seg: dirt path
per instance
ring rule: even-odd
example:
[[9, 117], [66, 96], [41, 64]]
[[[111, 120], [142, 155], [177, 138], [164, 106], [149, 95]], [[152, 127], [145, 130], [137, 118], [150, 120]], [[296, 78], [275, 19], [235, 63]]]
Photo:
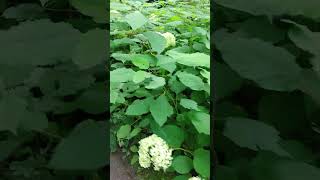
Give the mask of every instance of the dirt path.
[[122, 159], [123, 154], [119, 152], [115, 152], [110, 155], [110, 180], [136, 180], [133, 168], [130, 166], [126, 160]]

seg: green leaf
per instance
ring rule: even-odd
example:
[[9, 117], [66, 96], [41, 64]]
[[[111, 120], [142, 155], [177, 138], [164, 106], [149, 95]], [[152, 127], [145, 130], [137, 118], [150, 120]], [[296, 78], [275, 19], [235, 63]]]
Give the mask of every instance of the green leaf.
[[169, 103], [166, 96], [164, 95], [160, 95], [155, 101], [150, 104], [150, 111], [152, 116], [159, 126], [163, 126], [163, 125], [167, 120], [167, 118], [171, 116], [173, 113], [173, 109], [171, 105]]
[[89, 0], [91, 1], [83, 0], [69, 0], [70, 4], [77, 9], [83, 14], [91, 17], [98, 23], [107, 23], [108, 18], [109, 19], [107, 11], [107, 1], [105, 0]]
[[180, 101], [180, 105], [184, 107], [185, 108], [199, 111], [197, 102], [194, 101], [190, 99], [186, 99], [182, 98]]
[[113, 82], [126, 82], [131, 81], [135, 73], [132, 69], [122, 68], [118, 68], [110, 72], [110, 81]]
[[320, 105], [320, 83], [319, 85], [320, 79], [320, 75], [319, 75], [313, 71], [309, 70], [303, 70], [300, 76], [299, 86], [299, 90], [300, 90], [313, 98], [314, 101], [319, 105]]
[[202, 79], [199, 77], [189, 73], [185, 72], [181, 72], [177, 73], [177, 76], [182, 83], [183, 84], [193, 90], [198, 90], [196, 91], [203, 90], [204, 90], [204, 86], [205, 86]]
[[196, 172], [200, 174], [201, 176], [206, 177], [210, 177], [210, 151], [202, 149], [199, 149], [195, 150], [193, 156], [194, 156], [193, 163], [194, 168]]
[[164, 86], [166, 83], [165, 79], [163, 77], [151, 76], [151, 80], [149, 84], [144, 87], [147, 89], [154, 89]]
[[164, 132], [165, 136], [163, 137], [162, 138], [168, 143], [170, 147], [175, 148], [181, 147], [182, 144], [185, 139], [185, 135], [183, 130], [177, 126], [173, 125], [166, 125], [162, 127], [162, 131]]
[[301, 142], [293, 140], [287, 140], [285, 141], [281, 141], [280, 143], [281, 147], [289, 153], [295, 160], [299, 161], [303, 161], [308, 163], [313, 161], [314, 160], [314, 156], [311, 150], [311, 149], [306, 146]]
[[95, 114], [100, 114], [106, 112], [108, 107], [106, 91], [106, 85], [103, 83], [97, 83], [85, 91], [80, 95], [78, 99], [75, 100], [74, 105], [84, 111], [88, 113]]
[[311, 180], [316, 180], [320, 178], [320, 170], [319, 168], [306, 163], [301, 162], [289, 161], [280, 161], [274, 165], [273, 171], [274, 177], [278, 177], [277, 178], [276, 180], [302, 180], [306, 179]]
[[171, 76], [171, 77], [168, 83], [169, 83], [170, 89], [177, 94], [181, 93], [182, 91], [186, 89], [186, 86], [184, 85], [179, 81], [178, 81], [176, 76]]
[[[305, 119], [305, 112], [301, 109], [301, 105], [304, 101], [302, 97], [297, 95], [274, 93], [275, 94], [266, 95], [262, 97], [258, 105], [258, 116], [261, 121], [271, 124], [279, 130], [283, 134], [304, 134], [309, 127], [309, 123]], [[290, 126], [287, 125], [290, 124]]]
[[102, 63], [102, 62], [106, 61], [107, 55], [106, 57], [107, 51], [107, 44], [105, 39], [106, 35], [107, 34], [105, 30], [97, 29], [93, 29], [95, 30], [91, 30], [86, 33], [82, 35], [79, 43], [76, 47], [73, 56], [73, 62], [78, 65], [81, 69], [87, 69]]
[[188, 66], [195, 67], [199, 66], [204, 67], [210, 68], [210, 56], [206, 54], [202, 53], [193, 53], [189, 54], [185, 53], [181, 53], [176, 51], [169, 51], [166, 53], [174, 59], [175, 59], [177, 63]]
[[308, 3], [305, 3], [299, 0], [286, 0], [282, 1], [270, 0], [272, 1], [258, 0], [252, 2], [249, 0], [217, 0], [216, 3], [222, 6], [250, 13], [256, 16], [267, 15], [268, 17], [286, 15], [296, 16], [301, 15], [306, 17], [315, 19], [316, 20], [320, 18], [320, 12], [319, 12], [317, 7], [319, 7], [320, 6], [320, 2], [316, 0], [313, 0]]
[[180, 176], [176, 176], [173, 180], [188, 180], [190, 177], [190, 175], [178, 175]]
[[9, 8], [4, 11], [3, 14], [4, 17], [10, 19], [24, 20], [29, 19], [33, 19], [41, 17], [41, 15], [44, 16], [44, 9], [40, 6], [38, 4], [28, 3], [23, 3], [25, 4], [20, 4], [16, 6], [12, 7]]
[[3, 131], [8, 130], [15, 134], [17, 133], [17, 129], [22, 121], [26, 118], [24, 115], [28, 113], [26, 107], [27, 109], [27, 102], [23, 99], [17, 96], [7, 94], [0, 99], [0, 131]]
[[99, 123], [92, 120], [88, 120], [82, 122], [78, 124], [70, 134], [60, 142], [56, 148], [54, 153], [49, 163], [49, 167], [54, 169], [63, 170], [92, 170], [96, 169], [101, 168], [107, 164], [108, 160], [108, 147], [106, 144], [108, 136], [106, 132], [105, 125], [102, 126], [102, 123]]
[[147, 77], [149, 77], [148, 73], [144, 71], [137, 71], [136, 73], [135, 71], [133, 78], [133, 82], [137, 84], [144, 81]]
[[297, 82], [301, 68], [295, 63], [295, 57], [286, 50], [282, 48], [274, 46], [272, 44], [256, 39], [246, 39], [237, 37], [220, 31], [215, 35], [218, 40], [216, 41], [217, 47], [222, 54], [223, 58], [230, 67], [240, 75], [243, 77], [254, 81], [258, 84], [263, 88], [272, 90], [283, 91], [289, 91], [294, 90], [297, 86]]
[[219, 165], [216, 168], [216, 172], [215, 176], [217, 180], [222, 180], [220, 179], [227, 180], [238, 180], [237, 171], [236, 173], [235, 169], [225, 166]]
[[122, 126], [118, 129], [117, 134], [117, 138], [120, 139], [126, 138], [128, 135], [129, 137], [129, 135], [131, 131], [131, 126], [127, 124]]
[[166, 41], [165, 37], [164, 37], [160, 34], [156, 32], [147, 32], [143, 34], [148, 40], [151, 45], [152, 49], [153, 50], [157, 52], [158, 54], [162, 54], [160, 53], [163, 52], [166, 47]]
[[18, 138], [13, 137], [13, 138], [10, 137], [6, 140], [4, 140], [0, 141], [0, 162], [1, 162], [8, 158], [20, 144], [21, 143]]
[[279, 136], [279, 132], [271, 126], [268, 125], [262, 122], [246, 118], [234, 117], [226, 118], [225, 128], [223, 134], [230, 139], [236, 144], [242, 147], [251, 149], [255, 151], [261, 150], [268, 150], [273, 152], [281, 156], [291, 156], [285, 151], [284, 151], [278, 143], [281, 140]]
[[110, 2], [110, 7], [112, 7], [112, 10], [123, 11], [128, 11], [132, 9], [131, 6], [126, 5], [126, 4], [115, 2]]
[[192, 111], [188, 113], [188, 116], [192, 123], [199, 133], [203, 133], [209, 135], [210, 135], [210, 115], [206, 113], [202, 112]]
[[291, 23], [295, 25], [289, 30], [288, 34], [291, 40], [299, 47], [315, 55], [320, 55], [320, 33], [318, 32], [313, 32], [308, 29], [308, 27], [307, 27], [293, 22]]
[[312, 65], [313, 63], [313, 68], [319, 75], [320, 73], [320, 33], [318, 32], [314, 32], [310, 31], [307, 27], [290, 21], [283, 21], [288, 22], [294, 24], [294, 27], [289, 30], [288, 34], [290, 39], [300, 48], [314, 55], [314, 56], [311, 60]]
[[138, 155], [134, 155], [131, 160], [130, 163], [132, 165], [133, 165], [138, 161], [139, 157]]
[[200, 73], [203, 77], [207, 79], [208, 84], [210, 85], [210, 72], [204, 69], [203, 68], [200, 72]]
[[148, 99], [140, 100], [135, 100], [132, 104], [131, 103], [128, 107], [125, 114], [128, 115], [132, 115], [137, 116], [145, 114], [149, 112], [149, 103], [150, 99], [146, 98]]
[[149, 55], [139, 54], [135, 54], [131, 56], [132, 62], [133, 64], [141, 69], [148, 69], [149, 67], [150, 61], [150, 57]]
[[215, 87], [215, 93], [216, 99], [221, 99], [225, 97], [231, 96], [233, 93], [241, 88], [243, 81], [239, 75], [235, 72], [228, 66], [225, 64], [215, 62]]
[[52, 0], [40, 0], [42, 6], [45, 7], [46, 4], [50, 1]]
[[134, 128], [131, 132], [128, 137], [128, 139], [130, 139], [136, 136], [141, 132], [141, 128], [137, 127], [139, 128]]
[[48, 120], [45, 114], [44, 113], [36, 112], [29, 112], [25, 114], [24, 117], [23, 121], [21, 121], [20, 126], [22, 129], [27, 130], [43, 130], [47, 128], [48, 126]]
[[172, 166], [178, 173], [183, 174], [189, 173], [190, 171], [193, 167], [193, 163], [192, 159], [186, 156], [184, 156], [180, 155], [182, 156], [177, 156], [173, 159], [172, 164]]
[[[9, 31], [0, 31], [0, 42], [8, 42], [4, 45], [5, 44], [0, 45], [0, 48], [2, 52], [0, 55], [1, 62], [2, 64], [13, 65], [49, 65], [57, 63], [59, 61], [65, 62], [71, 58], [73, 50], [79, 40], [80, 32], [74, 28], [70, 24], [62, 22], [54, 23], [47, 19], [40, 19], [42, 20], [26, 21], [21, 23], [17, 26], [11, 27]], [[11, 49], [15, 49], [15, 53], [12, 53]], [[39, 29], [43, 29], [43, 31], [39, 31]], [[63, 42], [63, 46], [61, 46], [61, 42]]]
[[157, 66], [158, 66], [170, 72], [171, 74], [176, 68], [176, 61], [172, 58], [168, 56], [160, 55], [158, 55], [156, 56], [158, 60], [157, 62]]
[[126, 22], [131, 26], [133, 30], [135, 30], [141, 27], [148, 22], [148, 19], [142, 14], [140, 13], [142, 12], [136, 11], [134, 12], [129, 14], [125, 16]]

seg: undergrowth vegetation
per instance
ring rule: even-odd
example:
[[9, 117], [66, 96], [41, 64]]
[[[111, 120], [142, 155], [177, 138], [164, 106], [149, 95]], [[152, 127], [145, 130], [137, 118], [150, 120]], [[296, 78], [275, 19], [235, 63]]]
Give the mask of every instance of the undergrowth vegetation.
[[89, 0], [0, 0], [0, 103], [0, 180], [77, 180], [81, 179], [92, 180], [107, 179], [108, 175], [105, 167], [108, 163], [108, 139], [106, 118], [108, 109], [106, 83], [107, 79], [105, 66], [106, 62], [107, 7], [105, 1], [96, 0], [89, 3], [91, 9], [87, 9]]
[[210, 175], [210, 72], [210, 6], [207, 0], [191, 1], [163, 1], [148, 3], [141, 1], [111, 1], [110, 31], [111, 39], [110, 43], [111, 57], [110, 83], [111, 121], [111, 147], [113, 152], [119, 149], [126, 154], [129, 161], [136, 169], [141, 179], [169, 179], [182, 180], [197, 176], [207, 180]]
[[218, 165], [214, 175], [216, 179], [249, 180], [264, 180], [268, 179], [277, 180], [301, 180], [305, 179], [312, 180], [320, 179], [320, 159], [319, 152], [320, 136], [319, 132], [320, 126], [319, 116], [320, 108], [320, 86], [319, 55], [320, 20], [319, 1], [312, 1], [304, 2], [297, 0], [284, 1], [264, 0], [215, 0], [213, 5], [214, 43], [213, 49], [214, 63], [213, 73], [215, 78], [215, 114], [214, 147], [217, 152]]

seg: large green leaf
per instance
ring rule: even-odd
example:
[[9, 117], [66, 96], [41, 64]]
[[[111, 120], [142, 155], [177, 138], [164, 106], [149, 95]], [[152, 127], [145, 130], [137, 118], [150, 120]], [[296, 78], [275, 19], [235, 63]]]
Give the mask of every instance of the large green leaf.
[[176, 61], [172, 58], [168, 56], [160, 55], [158, 55], [156, 56], [158, 60], [157, 62], [157, 66], [158, 66], [170, 72], [171, 74], [176, 68]]
[[110, 81], [113, 82], [126, 82], [131, 81], [135, 73], [132, 69], [124, 68], [118, 68], [110, 72]]
[[148, 20], [141, 12], [137, 11], [133, 12], [125, 16], [125, 18], [128, 23], [132, 28], [134, 30], [135, 30], [141, 27], [147, 23], [148, 21]]
[[193, 160], [193, 164], [195, 171], [201, 175], [203, 177], [210, 177], [210, 151], [206, 150], [205, 150], [201, 148], [194, 151], [193, 156], [194, 156]]
[[[295, 95], [291, 95], [279, 93], [274, 93], [276, 94], [266, 95], [262, 97], [259, 103], [258, 110], [258, 114], [259, 120], [263, 121], [272, 125], [278, 129], [282, 134], [304, 134], [309, 127], [309, 123], [305, 119], [305, 112], [301, 108], [301, 104], [303, 104], [303, 100], [301, 96]], [[290, 126], [287, 125], [290, 124]]]
[[180, 155], [181, 156], [177, 156], [173, 159], [172, 164], [172, 166], [178, 173], [183, 174], [189, 173], [192, 168], [193, 168], [193, 164], [192, 159], [186, 156]]
[[216, 35], [217, 39], [216, 44], [221, 53], [223, 58], [229, 66], [241, 76], [254, 81], [258, 84], [263, 88], [272, 90], [283, 91], [289, 91], [293, 90], [297, 88], [297, 82], [301, 68], [297, 65], [295, 61], [295, 57], [286, 50], [282, 48], [274, 46], [272, 44], [256, 39], [247, 39], [241, 38], [219, 31]]
[[168, 117], [170, 117], [173, 113], [173, 109], [171, 105], [170, 105], [166, 96], [164, 95], [162, 95], [160, 96], [150, 104], [150, 111], [154, 119], [158, 124], [159, 126], [163, 126], [165, 122], [166, 122]]
[[105, 30], [98, 29], [94, 29], [82, 35], [79, 43], [76, 47], [73, 56], [73, 62], [79, 66], [82, 69], [90, 68], [103, 62], [106, 62], [107, 54], [107, 42], [105, 39], [107, 34]]
[[28, 113], [26, 107], [27, 109], [27, 102], [23, 99], [19, 97], [14, 95], [7, 94], [1, 99], [0, 100], [0, 131], [8, 130], [15, 134], [17, 133], [17, 129], [22, 121], [26, 118], [24, 115]]
[[160, 53], [163, 52], [166, 47], [166, 41], [165, 37], [160, 34], [156, 32], [147, 32], [143, 34], [145, 35], [143, 36], [146, 36], [151, 45], [152, 49], [153, 50], [157, 52], [158, 54], [162, 54]]
[[131, 126], [127, 124], [122, 126], [118, 129], [117, 134], [117, 138], [120, 139], [126, 138], [128, 135], [129, 137], [129, 135], [131, 131]]
[[306, 163], [301, 162], [289, 161], [281, 161], [275, 164], [274, 163], [273, 172], [275, 178], [276, 176], [276, 180], [306, 180], [304, 179], [312, 180], [316, 180], [320, 178], [320, 169], [316, 167]]
[[135, 55], [131, 55], [131, 60], [133, 64], [141, 69], [148, 69], [150, 64], [150, 58], [152, 58], [148, 55], [140, 54], [133, 54]]
[[206, 113], [202, 112], [194, 111], [192, 111], [188, 113], [188, 116], [192, 123], [199, 133], [203, 133], [209, 135], [210, 135], [210, 115]]
[[134, 116], [142, 115], [149, 112], [149, 108], [150, 100], [152, 99], [148, 98], [147, 99], [139, 100], [135, 100], [132, 104], [131, 103], [128, 107], [126, 111], [126, 115], [136, 115]]
[[85, 15], [92, 17], [96, 22], [101, 23], [106, 23], [108, 19], [107, 6], [107, 1], [105, 0], [89, 0], [91, 1], [83, 0], [69, 0], [72, 6], [79, 10], [79, 11]]
[[19, 146], [21, 142], [20, 142], [21, 140], [17, 138], [13, 137], [10, 137], [6, 140], [4, 140], [0, 141], [0, 162], [1, 162], [9, 157], [11, 153], [13, 153], [15, 149]]
[[185, 135], [183, 129], [179, 128], [178, 126], [172, 125], [166, 125], [162, 127], [162, 130], [165, 135], [164, 137], [161, 137], [166, 140], [166, 141], [169, 145], [169, 146], [173, 148], [177, 148], [181, 147], [182, 144], [185, 139]]
[[196, 91], [203, 90], [204, 90], [205, 86], [205, 84], [204, 84], [202, 79], [199, 77], [189, 73], [185, 72], [180, 72], [176, 74], [178, 75], [177, 76], [182, 83], [186, 86], [193, 90], [198, 90]]
[[134, 73], [133, 80], [134, 83], [138, 83], [143, 82], [148, 76], [149, 78], [149, 74], [147, 72], [143, 71], [138, 71]]
[[88, 120], [78, 124], [75, 128], [69, 135], [69, 136], [63, 139], [56, 148], [54, 153], [49, 163], [49, 167], [54, 169], [67, 170], [92, 170], [100, 168], [107, 164], [108, 148], [106, 143], [108, 138], [104, 124], [96, 122], [92, 120]]
[[202, 53], [193, 53], [189, 54], [185, 53], [181, 53], [176, 51], [168, 51], [167, 54], [174, 59], [177, 63], [188, 66], [194, 67], [199, 66], [206, 67], [210, 68], [210, 56], [206, 54]]
[[305, 16], [309, 18], [314, 18], [315, 20], [319, 20], [320, 16], [320, 12], [319, 12], [317, 7], [319, 7], [320, 6], [320, 2], [316, 0], [311, 0], [306, 3], [302, 1], [298, 0], [284, 0], [280, 1], [274, 0], [267, 1], [263, 0], [257, 0], [253, 2], [249, 0], [217, 0], [216, 3], [223, 6], [234, 9], [250, 13], [254, 15], [265, 15], [270, 17], [271, 16], [290, 15], [294, 16], [301, 15]]
[[156, 89], [165, 85], [166, 83], [165, 79], [163, 77], [151, 76], [151, 80], [150, 83], [145, 86], [145, 88], [150, 89]]
[[314, 101], [319, 105], [320, 105], [320, 75], [311, 70], [303, 70], [300, 77], [299, 89], [313, 98]]
[[233, 142], [241, 147], [248, 148], [257, 151], [261, 149], [271, 151], [278, 154], [282, 156], [291, 156], [287, 152], [283, 150], [279, 144], [280, 138], [279, 133], [276, 129], [271, 126], [259, 121], [246, 118], [234, 117], [226, 118], [226, 122], [224, 131], [224, 135], [233, 141]]
[[[57, 62], [66, 61], [71, 58], [74, 47], [79, 42], [80, 32], [74, 28], [69, 24], [62, 22], [54, 23], [47, 19], [42, 19], [40, 20], [30, 21], [26, 21], [16, 26], [11, 27], [10, 30], [0, 31], [0, 42], [8, 42], [0, 45], [0, 48], [2, 53], [0, 54], [1, 64], [16, 65], [48, 65], [53, 64]], [[12, 49], [16, 50], [12, 53]], [[62, 47], [61, 42], [64, 42]], [[43, 31], [39, 31], [40, 28]]]
[[44, 16], [44, 9], [40, 6], [38, 4], [28, 3], [23, 3], [25, 4], [20, 4], [16, 6], [6, 9], [3, 13], [3, 15], [5, 18], [12, 19], [22, 20], [40, 18], [38, 17]]
[[94, 85], [86, 91], [85, 91], [75, 100], [74, 105], [75, 106], [84, 111], [88, 113], [95, 114], [100, 114], [106, 112], [108, 107], [107, 98], [108, 95], [104, 92], [106, 92], [106, 85], [103, 83], [97, 83]]
[[243, 83], [243, 81], [239, 75], [230, 68], [230, 67], [225, 64], [224, 64], [216, 62], [213, 64], [215, 65], [213, 73], [215, 78], [215, 84], [213, 85], [215, 88], [215, 95], [217, 100], [227, 97], [233, 94], [235, 91], [239, 90]]
[[184, 98], [180, 100], [180, 105], [184, 107], [185, 108], [195, 110], [199, 111], [198, 106], [197, 102], [194, 101], [190, 99], [184, 99]]
[[308, 27], [296, 23], [290, 22], [295, 25], [289, 30], [288, 34], [291, 40], [299, 47], [315, 55], [319, 55], [320, 57], [320, 33], [318, 32], [313, 32], [308, 29]]
[[310, 31], [307, 27], [290, 21], [284, 21], [294, 24], [293, 28], [289, 30], [288, 34], [291, 40], [300, 48], [314, 55], [314, 56], [311, 60], [312, 66], [313, 64], [313, 68], [319, 75], [320, 73], [320, 33], [318, 32], [314, 32]]

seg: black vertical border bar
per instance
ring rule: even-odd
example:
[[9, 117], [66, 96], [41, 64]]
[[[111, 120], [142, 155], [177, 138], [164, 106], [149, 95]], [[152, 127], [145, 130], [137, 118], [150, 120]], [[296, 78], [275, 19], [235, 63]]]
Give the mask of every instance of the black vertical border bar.
[[107, 14], [107, 20], [106, 39], [107, 43], [106, 44], [106, 51], [107, 55], [106, 62], [106, 70], [107, 80], [106, 85], [107, 103], [106, 103], [108, 107], [106, 107], [107, 109], [107, 115], [106, 119], [107, 123], [107, 128], [106, 133], [108, 133], [108, 140], [106, 140], [107, 144], [106, 144], [109, 150], [107, 153], [107, 155], [108, 165], [106, 169], [107, 171], [107, 176], [109, 180], [110, 178], [110, 154], [111, 150], [110, 145], [110, 120], [111, 116], [110, 111], [110, 66], [111, 68], [110, 61], [110, 0], [105, 0], [106, 4]]
[[215, 61], [213, 47], [214, 49], [214, 36], [213, 38], [214, 30], [214, 22], [215, 18], [214, 13], [214, 0], [210, 0], [210, 82], [210, 131], [210, 149], [211, 153], [210, 158], [210, 179], [214, 179], [215, 170], [218, 163], [217, 162], [217, 155], [215, 150], [214, 141], [214, 131], [215, 109], [216, 105], [215, 100], [216, 99], [215, 92], [215, 69]]

